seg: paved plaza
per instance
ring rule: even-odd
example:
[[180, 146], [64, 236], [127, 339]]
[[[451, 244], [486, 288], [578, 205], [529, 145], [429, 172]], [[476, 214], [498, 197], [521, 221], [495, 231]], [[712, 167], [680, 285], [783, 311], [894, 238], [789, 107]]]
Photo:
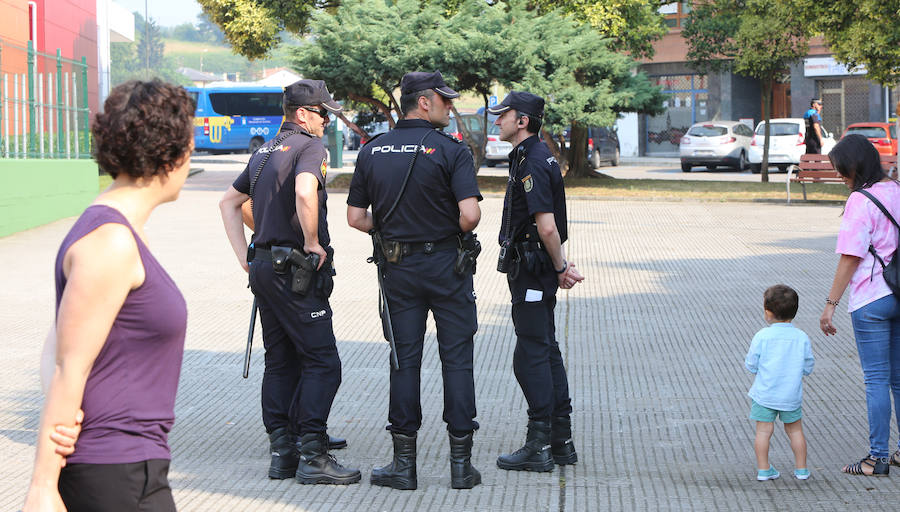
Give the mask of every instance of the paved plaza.
[[[475, 281], [480, 324], [475, 347], [475, 377], [480, 431], [476, 434], [473, 460], [485, 483], [472, 490], [450, 490], [447, 436], [441, 419], [442, 385], [433, 322], [429, 321], [422, 371], [423, 425], [419, 435], [419, 490], [399, 491], [369, 485], [370, 469], [388, 462], [392, 449], [387, 431], [388, 351], [378, 319], [375, 268], [364, 262], [371, 249], [369, 238], [345, 225], [346, 192], [330, 192], [330, 224], [338, 271], [332, 302], [336, 335], [343, 364], [343, 381], [331, 413], [329, 432], [348, 439], [349, 448], [333, 452], [341, 463], [362, 469], [363, 482], [352, 486], [306, 486], [267, 479], [268, 445], [260, 417], [259, 393], [263, 366], [259, 325], [248, 380], [240, 378], [252, 295], [223, 233], [216, 202], [237, 173], [235, 165], [208, 165], [206, 171], [190, 177], [178, 202], [160, 207], [147, 225], [148, 244], [185, 294], [189, 310], [187, 338], [171, 442], [174, 457], [169, 479], [180, 511], [451, 511], [455, 512], [653, 510], [841, 510], [870, 507], [890, 510], [900, 502], [900, 469], [883, 479], [846, 476], [839, 469], [867, 452], [868, 435], [862, 378], [849, 320], [842, 304], [835, 320], [838, 336], [825, 338], [816, 327], [838, 258], [833, 252], [842, 207], [811, 204], [569, 200], [569, 256], [587, 278], [580, 286], [558, 295], [557, 334], [568, 369], [575, 410], [573, 421], [579, 464], [540, 474], [501, 471], [495, 465], [497, 455], [518, 448], [525, 437], [525, 403], [511, 369], [514, 340], [506, 279], [495, 271], [502, 196], [485, 197], [478, 233], [484, 247]], [[0, 239], [0, 326], [6, 334], [0, 370], [0, 511], [20, 508], [30, 474], [41, 403], [37, 361], [53, 312], [52, 261], [73, 218]], [[797, 288], [801, 302], [796, 324], [810, 335], [817, 363], [805, 384], [804, 423], [809, 443], [810, 481], [792, 479], [793, 458], [783, 431], [777, 427], [770, 456], [782, 479], [757, 483], [753, 448], [754, 424], [747, 419], [751, 378], [742, 365], [751, 337], [763, 325], [762, 290], [779, 281]]]

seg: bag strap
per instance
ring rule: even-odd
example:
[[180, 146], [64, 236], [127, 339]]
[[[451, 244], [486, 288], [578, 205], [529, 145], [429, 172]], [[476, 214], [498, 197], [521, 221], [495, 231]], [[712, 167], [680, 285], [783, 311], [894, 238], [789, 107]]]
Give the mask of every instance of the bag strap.
[[435, 131], [434, 129], [428, 129], [416, 146], [415, 152], [410, 162], [399, 192], [393, 204], [379, 224], [380, 225], [387, 221], [392, 215], [399, 203], [405, 191], [410, 176], [417, 158], [423, 147], [424, 141], [431, 133]]
[[[273, 151], [266, 152], [260, 162], [250, 183], [249, 193], [252, 209], [253, 201], [253, 195], [256, 183], [262, 170], [273, 152]], [[295, 130], [291, 130], [280, 133], [273, 141], [270, 147], [272, 148], [276, 147], [289, 137], [292, 135], [302, 133], [299, 131]]]
[[893, 224], [896, 227], [900, 230], [900, 226], [898, 223], [888, 211], [884, 205], [869, 192], [862, 189], [858, 191], [870, 199], [884, 214]]

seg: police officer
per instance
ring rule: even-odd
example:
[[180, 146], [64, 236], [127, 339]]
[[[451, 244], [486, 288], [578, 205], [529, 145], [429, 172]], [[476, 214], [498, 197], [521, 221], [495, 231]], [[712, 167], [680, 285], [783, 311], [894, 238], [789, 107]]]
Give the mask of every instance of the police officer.
[[818, 98], [813, 98], [810, 103], [810, 107], [804, 115], [806, 123], [805, 141], [807, 154], [820, 154], [823, 143], [822, 122], [821, 118], [822, 100]]
[[379, 269], [391, 321], [385, 323], [386, 335], [394, 335], [399, 369], [392, 366], [390, 374], [389, 430], [392, 436], [394, 455], [392, 463], [372, 471], [371, 484], [403, 489], [416, 489], [416, 436], [422, 420], [420, 400], [420, 370], [427, 313], [430, 309], [435, 319], [444, 386], [444, 418], [449, 433], [451, 488], [471, 488], [481, 483], [481, 475], [471, 464], [472, 437], [477, 428], [473, 372], [473, 337], [477, 329], [473, 269], [455, 269], [462, 234], [473, 231], [480, 219], [479, 193], [472, 155], [457, 139], [435, 129], [448, 126], [452, 100], [460, 95], [446, 86], [440, 72], [410, 72], [401, 79], [400, 107], [405, 117], [390, 132], [370, 141], [360, 150], [348, 197], [348, 223], [359, 231], [373, 232], [386, 261]]
[[501, 104], [489, 109], [490, 113], [500, 115], [494, 123], [500, 127], [500, 138], [515, 145], [509, 156], [510, 168], [500, 233], [501, 257], [497, 269], [506, 273], [512, 298], [512, 317], [517, 338], [513, 361], [514, 372], [528, 403], [528, 425], [525, 446], [510, 454], [502, 455], [497, 460], [498, 467], [509, 470], [552, 471], [554, 464], [575, 464], [577, 456], [571, 437], [571, 405], [566, 372], [555, 335], [554, 312], [557, 288], [569, 289], [583, 279], [572, 262], [566, 262], [563, 243], [568, 239], [564, 185], [558, 163], [538, 136], [542, 123], [544, 99], [531, 93], [511, 91]]
[[[330, 112], [339, 112], [342, 108], [330, 96], [322, 80], [301, 80], [284, 88], [283, 103], [285, 121], [276, 137], [254, 153], [245, 169], [224, 195], [220, 207], [227, 236], [243, 268], [249, 271], [251, 289], [256, 297], [262, 322], [266, 365], [262, 387], [263, 422], [269, 434], [272, 456], [268, 477], [275, 479], [294, 478], [300, 483], [350, 484], [360, 481], [360, 471], [343, 467], [328, 455], [327, 417], [340, 382], [341, 363], [336, 347], [328, 298], [333, 284], [333, 251], [329, 245], [325, 188], [326, 152], [321, 140]], [[255, 221], [253, 243], [248, 252], [240, 208], [248, 199], [252, 200], [252, 216]]]

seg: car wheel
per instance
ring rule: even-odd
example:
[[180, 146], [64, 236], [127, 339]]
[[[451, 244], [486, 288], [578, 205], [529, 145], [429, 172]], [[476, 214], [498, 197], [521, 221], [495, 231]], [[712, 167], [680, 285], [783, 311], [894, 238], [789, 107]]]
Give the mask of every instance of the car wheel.
[[596, 149], [592, 152], [591, 157], [591, 164], [594, 169], [598, 169], [601, 167], [601, 163], [600, 154], [599, 150]]
[[683, 172], [690, 172], [692, 167], [690, 164], [686, 163], [682, 163], [681, 166], [682, 173]]
[[749, 166], [752, 174], [760, 174], [761, 172], [761, 164], [751, 164]]
[[262, 145], [265, 141], [260, 137], [255, 137], [250, 140], [248, 147], [248, 151], [252, 154], [256, 152]]
[[736, 166], [736, 170], [740, 172], [743, 172], [747, 167], [747, 161], [745, 153], [742, 151], [739, 156], [738, 162]]
[[618, 166], [620, 161], [620, 151], [618, 147], [616, 147], [614, 153], [613, 160], [611, 161], [611, 165], [614, 166]]
[[491, 168], [496, 167], [498, 161], [489, 159], [485, 161], [486, 166]]

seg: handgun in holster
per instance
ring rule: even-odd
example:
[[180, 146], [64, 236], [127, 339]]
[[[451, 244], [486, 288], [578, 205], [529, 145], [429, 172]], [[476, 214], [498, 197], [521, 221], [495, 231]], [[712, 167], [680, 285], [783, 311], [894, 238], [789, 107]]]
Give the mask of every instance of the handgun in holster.
[[455, 274], [462, 275], [470, 271], [474, 275], [476, 271], [476, 261], [481, 251], [481, 244], [477, 239], [477, 235], [473, 232], [466, 232], [459, 237], [459, 244], [457, 257], [454, 268]]

